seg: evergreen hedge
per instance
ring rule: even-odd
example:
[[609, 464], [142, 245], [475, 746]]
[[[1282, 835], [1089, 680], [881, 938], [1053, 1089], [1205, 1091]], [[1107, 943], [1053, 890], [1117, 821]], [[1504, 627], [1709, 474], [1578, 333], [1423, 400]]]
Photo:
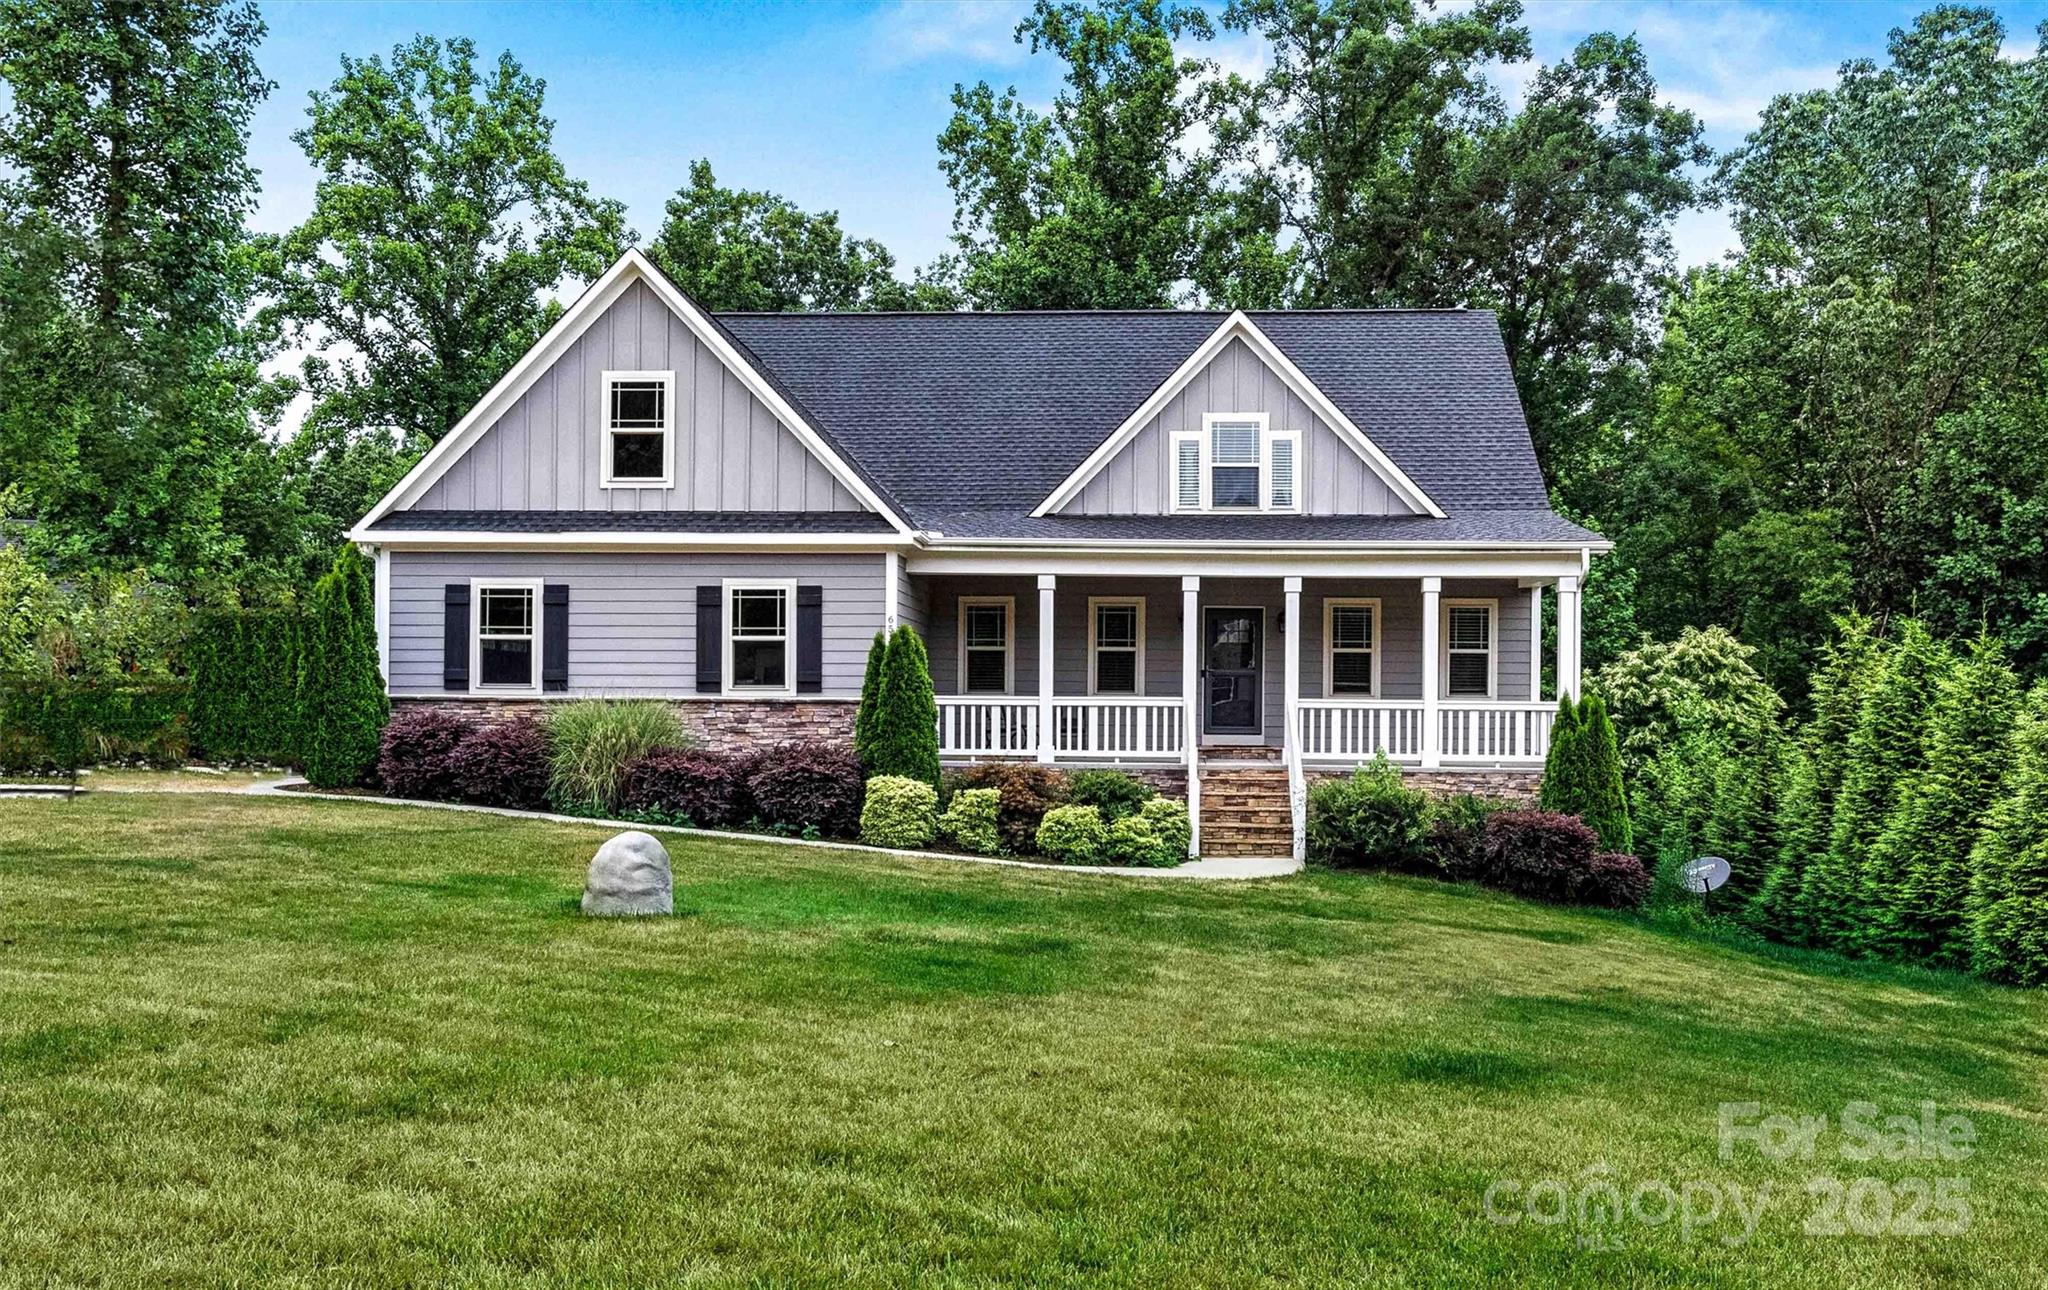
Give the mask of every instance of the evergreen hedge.
[[197, 752], [217, 762], [291, 764], [297, 757], [300, 724], [301, 622], [297, 611], [232, 609], [202, 614], [195, 622], [187, 647], [192, 689], [191, 743]]
[[1972, 875], [1966, 905], [1972, 968], [1982, 975], [2023, 985], [2048, 985], [2048, 682], [2035, 686], [2006, 746], [2002, 793], [1972, 854]]
[[366, 782], [377, 760], [381, 729], [390, 712], [377, 657], [372, 582], [368, 563], [353, 546], [342, 549], [329, 572], [314, 585], [308, 600], [299, 688], [301, 756], [307, 780], [319, 787], [349, 786]]
[[1808, 865], [1801, 900], [1810, 940], [1837, 949], [1859, 949], [1871, 893], [1865, 890], [1863, 859], [1877, 839], [1891, 813], [1926, 765], [1925, 722], [1953, 658], [1919, 623], [1907, 621], [1865, 699], [1848, 743], [1840, 784], [1834, 799], [1827, 850]]
[[1927, 757], [1925, 769], [1901, 797], [1863, 861], [1862, 888], [1868, 895], [1857, 945], [1867, 952], [1963, 968], [1971, 952], [1964, 924], [1972, 848], [2000, 784], [2005, 750], [2021, 699], [2020, 685], [1996, 642], [1986, 637], [1944, 680], [1926, 729]]
[[870, 775], [895, 775], [927, 782], [937, 791], [940, 781], [936, 701], [925, 645], [918, 633], [906, 624], [897, 628], [885, 651], [874, 709], [871, 745], [862, 761]]

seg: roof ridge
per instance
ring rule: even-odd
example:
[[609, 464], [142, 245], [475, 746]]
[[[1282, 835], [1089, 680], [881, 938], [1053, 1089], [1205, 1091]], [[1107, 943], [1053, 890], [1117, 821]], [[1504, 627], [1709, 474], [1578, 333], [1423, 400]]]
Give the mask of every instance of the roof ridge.
[[[881, 318], [939, 318], [1084, 317], [1122, 316], [1212, 318], [1226, 318], [1238, 311], [1226, 309], [1154, 309], [1114, 308], [1104, 309], [983, 310], [724, 310], [712, 312], [714, 317], [756, 319]], [[1434, 314], [1457, 315], [1488, 315], [1491, 309], [1462, 306], [1410, 306], [1354, 307], [1335, 306], [1310, 308], [1252, 309], [1242, 311], [1253, 317], [1298, 316]]]

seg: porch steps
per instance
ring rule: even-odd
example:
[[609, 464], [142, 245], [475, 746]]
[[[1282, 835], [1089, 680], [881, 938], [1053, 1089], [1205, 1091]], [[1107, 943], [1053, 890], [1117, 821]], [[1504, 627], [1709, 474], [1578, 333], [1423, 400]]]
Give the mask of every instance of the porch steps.
[[1201, 853], [1205, 856], [1285, 857], [1292, 854], [1292, 822], [1286, 770], [1279, 766], [1206, 769], [1201, 773]]

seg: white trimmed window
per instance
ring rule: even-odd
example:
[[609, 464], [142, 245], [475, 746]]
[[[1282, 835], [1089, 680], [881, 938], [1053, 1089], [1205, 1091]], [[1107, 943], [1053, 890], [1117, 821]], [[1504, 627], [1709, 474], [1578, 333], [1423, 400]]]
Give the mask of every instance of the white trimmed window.
[[541, 643], [538, 629], [541, 586], [538, 582], [512, 581], [473, 581], [470, 673], [472, 691], [535, 693], [541, 689]]
[[727, 616], [726, 687], [728, 692], [794, 694], [794, 634], [792, 630], [796, 585], [791, 582], [726, 583]]
[[1498, 602], [1491, 600], [1445, 600], [1443, 606], [1443, 672], [1446, 698], [1493, 698], [1495, 691]]
[[1324, 672], [1326, 697], [1373, 697], [1379, 690], [1380, 601], [1376, 599], [1329, 599], [1324, 602]]
[[600, 384], [603, 404], [601, 414], [605, 432], [602, 467], [602, 485], [608, 488], [643, 487], [670, 487], [673, 483], [673, 371], [604, 371]]
[[1266, 413], [1207, 413], [1200, 431], [1175, 431], [1170, 437], [1174, 511], [1183, 512], [1249, 513], [1299, 511], [1300, 432], [1274, 430]]
[[1014, 597], [962, 597], [959, 603], [960, 689], [963, 694], [1011, 694], [1013, 687]]
[[1144, 600], [1138, 599], [1091, 598], [1089, 602], [1089, 694], [1141, 696], [1144, 692]]

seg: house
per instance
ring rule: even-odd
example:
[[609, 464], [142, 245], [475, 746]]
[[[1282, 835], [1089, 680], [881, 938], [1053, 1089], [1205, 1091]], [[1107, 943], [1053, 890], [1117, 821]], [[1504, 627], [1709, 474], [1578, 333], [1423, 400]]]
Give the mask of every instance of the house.
[[504, 705], [595, 694], [674, 699], [709, 746], [848, 734], [872, 634], [908, 622], [929, 644], [946, 762], [1001, 758], [1132, 769], [1191, 799], [1203, 854], [1300, 852], [1306, 782], [1386, 753], [1427, 783], [1531, 786], [1546, 751], [1554, 700], [1543, 688], [1542, 623], [1555, 614], [1554, 686], [1577, 687], [1580, 579], [1605, 541], [1550, 511], [1495, 318], [1478, 310], [709, 315], [635, 250], [619, 260], [350, 534], [374, 556], [381, 655], [393, 702]]

